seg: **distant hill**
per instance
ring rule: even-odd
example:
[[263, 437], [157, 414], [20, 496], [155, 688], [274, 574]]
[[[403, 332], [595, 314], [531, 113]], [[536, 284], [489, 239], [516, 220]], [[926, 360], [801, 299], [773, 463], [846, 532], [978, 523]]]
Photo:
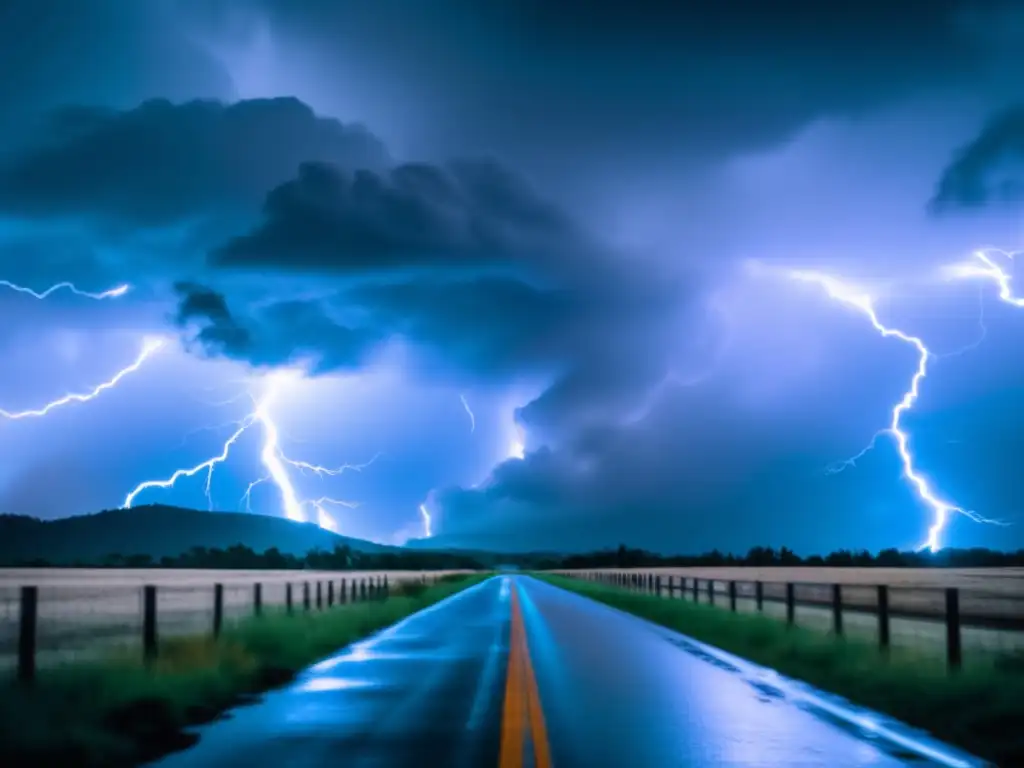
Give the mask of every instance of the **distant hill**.
[[436, 552], [472, 558], [490, 567], [494, 567], [508, 563], [514, 563], [524, 568], [534, 568], [557, 567], [553, 564], [560, 562], [566, 555], [556, 551], [538, 551], [532, 550], [513, 552], [492, 550], [463, 546], [447, 537], [439, 536], [435, 538], [418, 538], [409, 540], [404, 544], [407, 550]]
[[380, 545], [368, 541], [341, 536], [311, 523], [298, 523], [282, 518], [235, 512], [209, 512], [159, 505], [149, 505], [126, 510], [113, 510], [49, 521], [24, 516], [0, 515], [0, 562], [7, 563], [43, 560], [57, 564], [97, 562], [111, 553], [126, 555], [148, 555], [156, 559], [166, 556], [176, 556], [195, 547], [224, 549], [240, 544], [259, 552], [275, 547], [284, 554], [303, 555], [314, 549], [332, 550], [337, 546], [347, 546], [353, 550], [370, 553], [399, 552], [400, 548]]

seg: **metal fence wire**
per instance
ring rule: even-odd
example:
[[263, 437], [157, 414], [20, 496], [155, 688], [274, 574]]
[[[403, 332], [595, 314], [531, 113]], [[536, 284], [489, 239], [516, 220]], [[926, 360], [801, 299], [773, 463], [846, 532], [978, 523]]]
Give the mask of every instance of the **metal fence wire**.
[[[127, 572], [119, 582], [110, 572], [92, 572], [96, 585], [84, 574], [79, 583], [49, 583], [0, 586], [0, 668], [27, 682], [33, 679], [38, 668], [126, 653], [146, 660], [156, 656], [161, 638], [218, 635], [224, 627], [239, 621], [260, 617], [266, 612], [324, 611], [363, 601], [383, 599], [406, 584], [434, 583], [442, 574], [417, 572], [283, 572], [242, 575], [234, 572], [173, 575], [153, 571], [141, 576]], [[145, 576], [163, 577], [161, 583], [145, 583]], [[60, 582], [72, 581], [72, 577], [62, 573]]]
[[567, 571], [560, 574], [693, 603], [703, 604], [743, 613], [758, 613], [796, 626], [877, 643], [879, 647], [911, 649], [945, 659], [951, 669], [959, 668], [966, 658], [991, 660], [993, 656], [1024, 655], [1024, 576], [998, 580], [999, 588], [918, 586], [730, 579], [639, 571]]

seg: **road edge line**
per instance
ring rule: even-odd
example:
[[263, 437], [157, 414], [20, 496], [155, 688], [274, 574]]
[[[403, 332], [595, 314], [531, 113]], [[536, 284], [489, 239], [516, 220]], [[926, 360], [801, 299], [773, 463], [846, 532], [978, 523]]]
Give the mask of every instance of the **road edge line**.
[[541, 579], [536, 580], [542, 583], [592, 601], [644, 624], [664, 639], [679, 646], [679, 639], [719, 662], [735, 667], [748, 683], [774, 688], [785, 699], [795, 704], [802, 704], [854, 727], [867, 736], [887, 741], [919, 756], [949, 768], [996, 768], [995, 764], [941, 741], [925, 731], [906, 724], [893, 717], [853, 703], [841, 696], [823, 691], [807, 683], [786, 676], [776, 671], [658, 624], [648, 619]]

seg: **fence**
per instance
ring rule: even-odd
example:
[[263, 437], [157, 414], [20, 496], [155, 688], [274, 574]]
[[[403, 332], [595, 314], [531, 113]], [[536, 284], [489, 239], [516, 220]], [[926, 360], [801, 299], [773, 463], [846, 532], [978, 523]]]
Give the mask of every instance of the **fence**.
[[264, 580], [231, 583], [227, 580], [201, 585], [181, 584], [171, 580], [160, 584], [79, 586], [25, 585], [9, 590], [0, 603], [0, 659], [22, 683], [31, 683], [39, 666], [75, 660], [134, 645], [146, 661], [152, 661], [159, 652], [159, 638], [207, 634], [218, 637], [228, 621], [261, 616], [268, 607], [291, 613], [326, 609], [355, 602], [385, 599], [391, 592], [412, 582], [433, 583], [441, 574], [414, 573], [390, 574], [317, 574], [311, 579], [294, 580], [294, 573], [284, 578], [271, 574]]
[[727, 607], [733, 612], [748, 611], [774, 615], [791, 626], [798, 624], [826, 630], [837, 636], [855, 634], [861, 637], [873, 635], [883, 654], [895, 644], [942, 651], [949, 669], [956, 671], [963, 665], [965, 644], [980, 657], [991, 658], [993, 654], [1024, 654], [1024, 593], [1017, 591], [990, 591], [952, 587], [915, 587], [853, 583], [822, 583], [702, 578], [636, 571], [562, 571], [558, 574], [692, 602]]

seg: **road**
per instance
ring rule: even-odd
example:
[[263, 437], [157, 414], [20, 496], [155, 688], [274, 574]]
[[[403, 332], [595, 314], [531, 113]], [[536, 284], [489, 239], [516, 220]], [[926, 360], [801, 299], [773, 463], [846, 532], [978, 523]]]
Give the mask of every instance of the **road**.
[[654, 625], [526, 576], [499, 576], [460, 593], [312, 667], [290, 686], [266, 695], [259, 702], [233, 711], [231, 717], [201, 728], [197, 745], [158, 762], [159, 768], [336, 768], [448, 767], [669, 768], [676, 766], [879, 767], [928, 764], [885, 741], [872, 738], [753, 685], [732, 666], [714, 661]]

